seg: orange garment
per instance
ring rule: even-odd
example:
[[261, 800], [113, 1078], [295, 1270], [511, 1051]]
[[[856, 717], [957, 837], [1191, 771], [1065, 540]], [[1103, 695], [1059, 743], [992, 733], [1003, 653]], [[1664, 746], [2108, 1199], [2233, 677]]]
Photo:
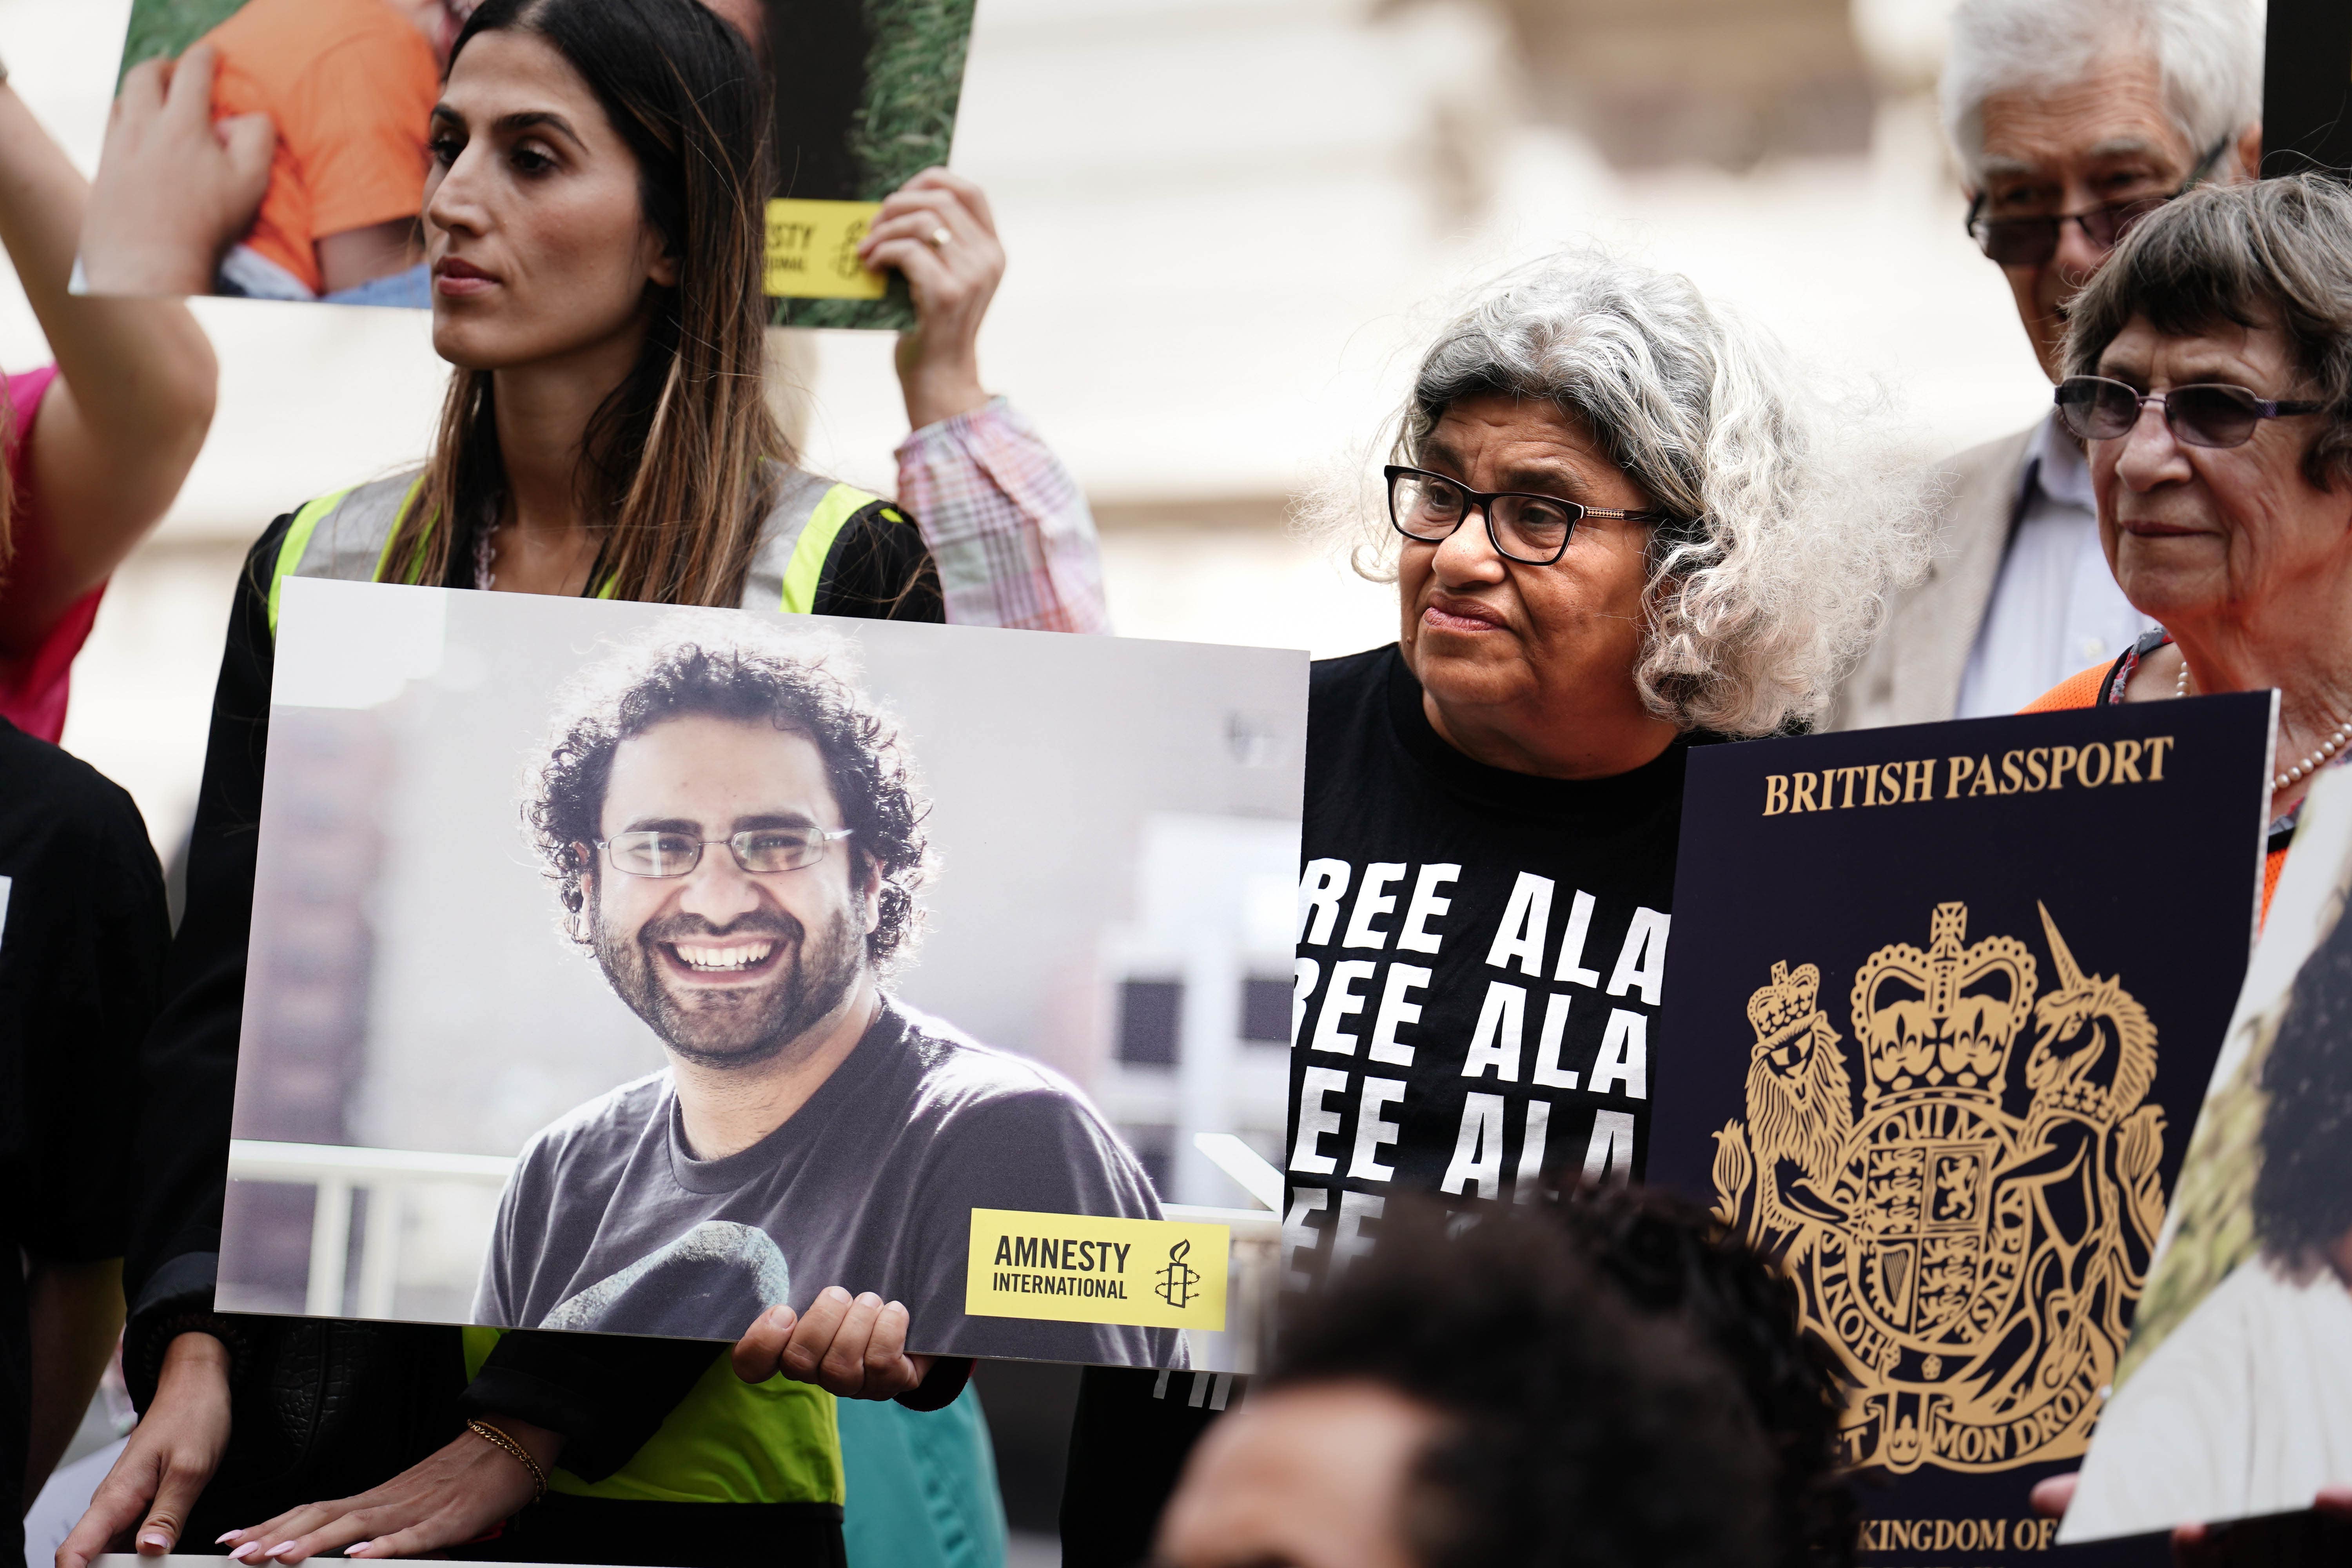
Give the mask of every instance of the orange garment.
[[[2042, 712], [2084, 709], [2095, 706], [2113, 664], [2100, 664], [2069, 678], [2024, 708], [2023, 712]], [[2261, 900], [2261, 918], [2264, 922], [2291, 846], [2269, 852], [2265, 858]]]
[[2113, 663], [2103, 663], [2067, 679], [2024, 708], [2022, 712], [2045, 712], [2089, 708], [2095, 706]]
[[211, 105], [215, 119], [257, 111], [269, 114], [278, 134], [269, 184], [247, 245], [320, 293], [325, 291], [314, 245], [324, 237], [420, 214], [427, 164], [428, 121], [439, 89], [440, 69], [429, 40], [383, 0], [252, 0], [205, 37], [220, 54]]

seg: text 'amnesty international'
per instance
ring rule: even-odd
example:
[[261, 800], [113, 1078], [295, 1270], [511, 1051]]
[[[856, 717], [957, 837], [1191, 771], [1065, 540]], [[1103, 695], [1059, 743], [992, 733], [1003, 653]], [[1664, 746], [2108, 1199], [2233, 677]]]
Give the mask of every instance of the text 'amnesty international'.
[[1194, 1222], [976, 1209], [971, 1210], [966, 1290], [968, 1314], [1215, 1331], [1224, 1327], [1230, 1234], [1224, 1226]]

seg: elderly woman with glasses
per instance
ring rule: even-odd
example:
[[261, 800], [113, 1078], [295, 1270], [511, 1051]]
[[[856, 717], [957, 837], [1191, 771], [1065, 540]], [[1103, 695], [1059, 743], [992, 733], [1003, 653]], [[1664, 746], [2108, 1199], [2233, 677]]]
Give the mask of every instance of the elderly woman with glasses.
[[[1398, 640], [1316, 666], [1312, 676], [1294, 1057], [1293, 1240], [1348, 1251], [1393, 1184], [1487, 1197], [1632, 1170], [1650, 1092], [1647, 1047], [1661, 998], [1685, 763], [1694, 743], [1788, 731], [1817, 714], [1845, 661], [1875, 630], [1885, 593], [1911, 572], [1922, 552], [1916, 509], [1873, 479], [1864, 419], [1814, 395], [1770, 341], [1710, 308], [1685, 279], [1582, 251], [1508, 276], [1449, 323], [1425, 354], [1400, 421], [1370, 549], [1358, 548], [1357, 566], [1397, 584]], [[1325, 496], [1316, 510], [1342, 529], [1363, 516], [1353, 491]]]
[[2352, 194], [2326, 178], [2299, 176], [2193, 192], [2147, 218], [2129, 234], [2073, 308], [2057, 416], [2086, 447], [2103, 545], [2119, 587], [2158, 626], [2117, 659], [2064, 682], [2032, 706], [2052, 709], [2276, 687], [2281, 694], [2265, 908], [2312, 777], [2344, 757], [2352, 735]]
[[[1286, 1265], [1302, 1272], [1361, 1248], [1391, 1191], [1490, 1199], [1634, 1171], [1652, 1095], [1673, 1092], [1651, 1061], [1669, 931], [1686, 755], [1701, 741], [1771, 734], [1808, 721], [1923, 552], [1916, 509], [1874, 477], [1903, 468], [1870, 459], [1874, 422], [1813, 396], [1771, 342], [1712, 310], [1685, 279], [1581, 251], [1558, 256], [1502, 279], [1445, 326], [1422, 359], [1376, 500], [1353, 480], [1311, 508], [1336, 531], [1371, 530], [1358, 566], [1397, 585], [1400, 633], [1391, 645], [1315, 665], [1311, 679], [1294, 1029]], [[1207, 1418], [1141, 1378], [1090, 1373], [1065, 1494], [1066, 1563], [1133, 1562], [1147, 1554], [1156, 1507], [1135, 1454], [1181, 1458], [1184, 1438], [1150, 1435]]]

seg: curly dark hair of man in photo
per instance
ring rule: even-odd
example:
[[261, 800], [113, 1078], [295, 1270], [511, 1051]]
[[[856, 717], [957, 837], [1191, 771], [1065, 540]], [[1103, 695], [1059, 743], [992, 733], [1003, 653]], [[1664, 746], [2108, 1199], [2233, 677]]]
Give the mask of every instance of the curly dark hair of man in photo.
[[2252, 1199], [2255, 1230], [2273, 1260], [2296, 1271], [2324, 1265], [2352, 1243], [2352, 921], [2340, 921], [2300, 970], [2261, 1075], [2266, 1103], [2260, 1140], [2261, 1161]]
[[559, 721], [555, 738], [529, 780], [523, 813], [533, 844], [556, 887], [574, 938], [584, 935], [584, 881], [593, 868], [592, 847], [603, 837], [601, 820], [614, 753], [623, 743], [669, 720], [705, 717], [803, 735], [817, 748], [850, 837], [846, 843], [861, 875], [870, 867], [879, 874], [878, 916], [865, 943], [868, 966], [884, 973], [908, 952], [921, 923], [919, 894], [929, 869], [924, 822], [928, 813], [894, 725], [819, 659], [803, 658], [745, 638], [676, 640], [595, 673]]
[[[1412, 1562], [1429, 1568], [1762, 1568], [1783, 1560], [1774, 1523], [1775, 1456], [1737, 1366], [1713, 1344], [1697, 1311], [1664, 1312], [1638, 1305], [1597, 1266], [1573, 1226], [1522, 1211], [1492, 1212], [1454, 1236], [1441, 1209], [1391, 1201], [1379, 1247], [1304, 1305], [1288, 1325], [1277, 1365], [1244, 1412], [1279, 1390], [1353, 1383], [1382, 1385], [1434, 1414], [1429, 1437], [1410, 1467], [1401, 1518]], [[1715, 1269], [1689, 1269], [1685, 1282], [1706, 1290]]]
[[1840, 1460], [1838, 1436], [1842, 1400], [1830, 1352], [1801, 1331], [1795, 1287], [1790, 1279], [1702, 1208], [1655, 1188], [1589, 1186], [1571, 1189], [1558, 1200], [1554, 1213], [1592, 1261], [1643, 1314], [1677, 1318], [1721, 1355], [1742, 1384], [1776, 1458], [1775, 1500], [1781, 1568], [1852, 1568], [1857, 1542], [1858, 1505]]

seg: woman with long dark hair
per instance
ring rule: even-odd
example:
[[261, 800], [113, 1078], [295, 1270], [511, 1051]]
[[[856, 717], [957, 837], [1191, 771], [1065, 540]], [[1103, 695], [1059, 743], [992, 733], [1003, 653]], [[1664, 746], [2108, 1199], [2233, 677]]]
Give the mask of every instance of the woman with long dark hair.
[[[410, 582], [704, 605], [758, 605], [938, 617], [937, 574], [906, 516], [864, 497], [855, 507], [832, 486], [797, 469], [764, 396], [759, 155], [764, 130], [762, 81], [743, 41], [713, 15], [689, 4], [588, 5], [552, 0], [492, 0], [461, 33], [433, 122], [424, 216], [433, 282], [436, 350], [456, 367], [425, 467], [304, 508], [286, 535], [289, 572], [374, 573]], [[806, 587], [785, 577], [818, 566]]]
[[887, 617], [1096, 625], [1083, 510], [1015, 502], [983, 469], [992, 446], [1030, 438], [1003, 405], [963, 384], [971, 332], [1000, 263], [978, 194], [947, 174], [922, 176], [887, 205], [868, 254], [908, 273], [927, 323], [901, 350], [910, 415], [925, 425], [901, 451], [902, 488], [957, 499], [937, 554], [905, 509], [800, 470], [762, 396], [760, 169], [767, 110], [748, 45], [695, 0], [488, 0], [457, 39], [435, 121], [424, 216], [438, 352], [456, 367], [430, 458], [421, 468], [311, 501], [273, 523], [250, 554], [227, 642], [189, 869], [189, 898], [142, 1085], [146, 1194], [130, 1263], [126, 1368], [147, 1415], [59, 1558], [72, 1568], [126, 1531], [142, 1552], [227, 1544], [241, 1560], [292, 1563], [317, 1552], [400, 1557], [455, 1547], [539, 1560], [679, 1563], [841, 1560], [842, 1458], [829, 1392], [934, 1410], [957, 1397], [968, 1365], [903, 1354], [904, 1313], [808, 1314], [798, 1350], [843, 1352], [858, 1374], [744, 1382], [708, 1343], [239, 1317], [212, 1310], [280, 581], [299, 574]]

